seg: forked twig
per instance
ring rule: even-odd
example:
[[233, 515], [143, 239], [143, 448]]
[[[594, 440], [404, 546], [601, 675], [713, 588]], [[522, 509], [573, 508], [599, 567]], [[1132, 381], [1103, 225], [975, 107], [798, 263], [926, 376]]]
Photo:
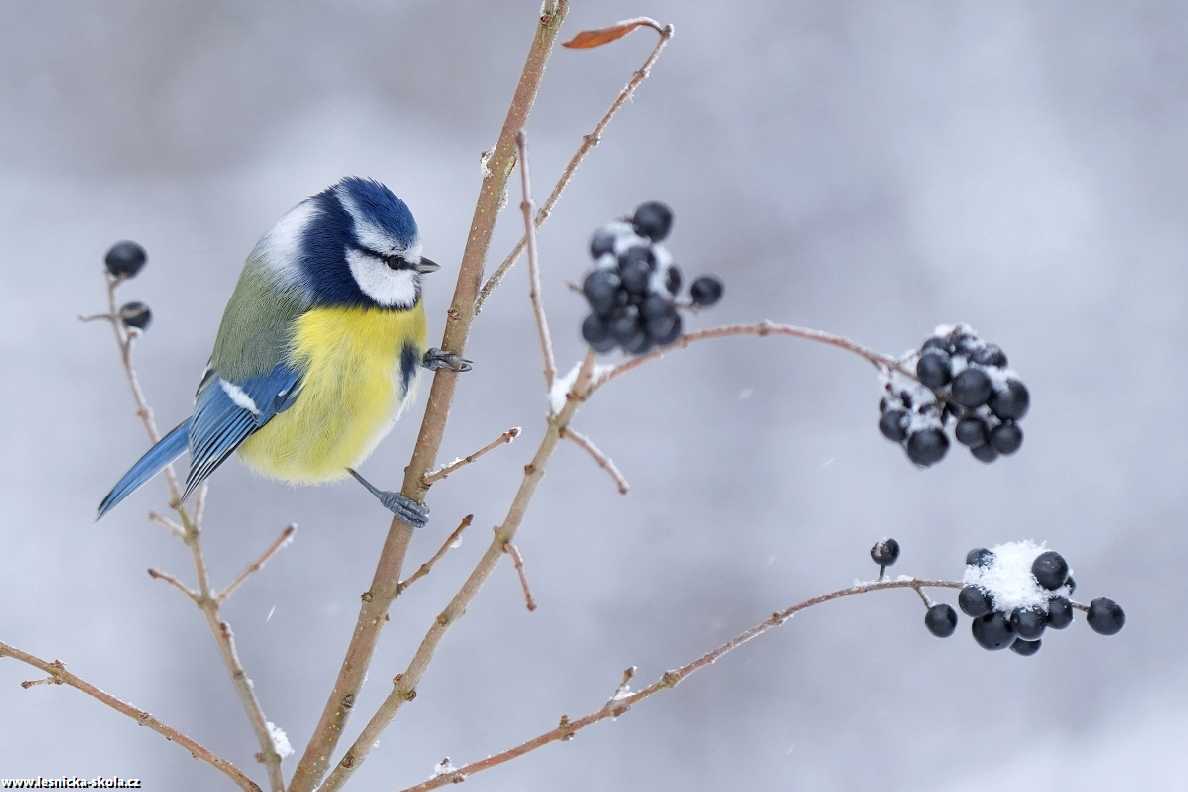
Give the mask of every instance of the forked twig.
[[156, 732], [169, 741], [177, 744], [187, 750], [197, 759], [210, 765], [226, 775], [242, 789], [251, 792], [260, 792], [260, 788], [244, 773], [229, 761], [215, 754], [197, 741], [175, 728], [164, 723], [147, 712], [98, 688], [66, 670], [64, 664], [57, 660], [49, 662], [4, 643], [0, 643], [0, 657], [7, 656], [47, 673], [47, 679], [31, 683], [21, 683], [26, 689], [34, 684], [46, 684], [67, 685], [77, 690]]
[[571, 427], [567, 427], [561, 437], [569, 440], [586, 451], [597, 464], [606, 471], [615, 484], [620, 495], [627, 495], [630, 489], [630, 485], [610, 457], [601, 451], [587, 436]]
[[[674, 34], [674, 28], [671, 24], [660, 27], [657, 23], [656, 28], [660, 36], [655, 46], [639, 69], [635, 71], [590, 132], [583, 136], [582, 142], [571, 158], [555, 184], [547, 199], [543, 202], [534, 219], [534, 226], [539, 228], [549, 217], [562, 194], [572, 180], [578, 168], [589, 153], [600, 141], [606, 129], [616, 114], [631, 98], [640, 84], [650, 75], [651, 70]], [[475, 314], [479, 313], [487, 300], [524, 251], [528, 241], [526, 234], [511, 250], [483, 285], [475, 303]]]
[[556, 377], [556, 367], [550, 331], [543, 304], [536, 237], [536, 230], [532, 217], [533, 206], [526, 146], [526, 135], [522, 128], [517, 134], [516, 141], [521, 178], [522, 198], [520, 206], [523, 215], [529, 270], [529, 296], [540, 343], [546, 389], [551, 391]]
[[627, 693], [625, 686], [634, 674], [634, 669], [628, 669], [616, 694], [597, 710], [575, 719], [563, 715], [558, 726], [501, 752], [406, 788], [400, 792], [425, 792], [450, 784], [460, 783], [473, 775], [493, 768], [553, 742], [569, 740], [579, 731], [603, 720], [622, 716], [633, 706], [663, 690], [673, 688], [690, 675], [714, 664], [717, 660], [754, 639], [780, 626], [799, 611], [837, 599], [879, 591], [903, 588], [961, 588], [963, 584], [958, 581], [899, 579], [898, 580], [860, 584], [807, 599], [776, 612], [722, 644], [676, 669], [665, 672], [649, 685], [633, 693]]
[[446, 478], [459, 469], [476, 461], [489, 452], [502, 445], [512, 443], [520, 434], [522, 429], [518, 426], [513, 426], [506, 430], [488, 444], [463, 458], [459, 458], [433, 471], [426, 473], [423, 477], [424, 486], [428, 487], [438, 481]]
[[406, 579], [399, 582], [397, 588], [399, 593], [403, 593], [414, 583], [428, 574], [439, 560], [451, 549], [457, 546], [464, 531], [473, 523], [474, 514], [468, 514], [462, 518], [459, 524], [446, 538], [435, 553]]

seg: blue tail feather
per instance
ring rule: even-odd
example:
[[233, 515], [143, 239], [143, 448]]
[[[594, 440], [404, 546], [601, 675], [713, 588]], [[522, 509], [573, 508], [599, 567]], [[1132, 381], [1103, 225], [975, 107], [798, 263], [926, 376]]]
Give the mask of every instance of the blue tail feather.
[[150, 480], [184, 453], [188, 450], [191, 419], [187, 419], [172, 430], [141, 457], [102, 500], [98, 508], [97, 519], [101, 518], [111, 509]]

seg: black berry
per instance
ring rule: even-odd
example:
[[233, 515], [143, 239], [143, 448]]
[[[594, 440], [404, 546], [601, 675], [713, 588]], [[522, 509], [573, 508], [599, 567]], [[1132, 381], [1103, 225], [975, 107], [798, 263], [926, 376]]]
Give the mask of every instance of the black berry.
[[1010, 619], [1011, 626], [1016, 635], [1025, 640], [1033, 640], [1039, 638], [1043, 633], [1047, 617], [1045, 611], [1037, 607], [1017, 608], [1012, 612]]
[[1006, 381], [1004, 389], [994, 393], [989, 400], [989, 405], [992, 412], [1001, 419], [1021, 419], [1026, 413], [1029, 406], [1029, 394], [1027, 388], [1018, 380], [1010, 379]]
[[924, 467], [934, 464], [942, 459], [948, 451], [949, 441], [947, 436], [940, 428], [928, 428], [910, 433], [906, 448], [908, 457], [914, 464]]
[[953, 379], [951, 391], [953, 400], [965, 407], [978, 407], [986, 403], [993, 392], [992, 382], [987, 374], [979, 368], [966, 368]]
[[986, 346], [973, 352], [971, 359], [974, 363], [989, 366], [1001, 368], [1007, 365], [1007, 359], [1005, 354], [1000, 347], [994, 344], [987, 344]]
[[583, 284], [583, 292], [594, 312], [600, 315], [605, 316], [611, 313], [618, 303], [618, 295], [621, 282], [618, 274], [610, 270], [604, 269], [597, 269], [590, 273], [586, 278]]
[[136, 242], [125, 240], [115, 243], [107, 252], [104, 259], [105, 267], [108, 273], [117, 278], [124, 279], [135, 277], [143, 268], [147, 260], [146, 250]]
[[988, 567], [994, 562], [994, 556], [993, 552], [986, 548], [976, 548], [968, 552], [965, 561], [966, 565], [982, 567]]
[[875, 543], [871, 549], [870, 554], [873, 561], [883, 567], [893, 565], [898, 558], [900, 549], [897, 540], [891, 538], [887, 538]]
[[1045, 551], [1036, 557], [1032, 564], [1031, 571], [1037, 582], [1040, 586], [1050, 591], [1055, 591], [1064, 585], [1069, 573], [1069, 567], [1065, 559], [1058, 553], [1054, 551]]
[[1090, 604], [1087, 618], [1090, 626], [1096, 632], [1103, 635], [1113, 635], [1120, 631], [1125, 623], [1125, 615], [1123, 609], [1112, 599], [1105, 597], [1100, 597], [1092, 600]]
[[583, 322], [581, 330], [584, 340], [596, 351], [602, 353], [608, 352], [615, 347], [616, 342], [610, 333], [610, 329], [605, 319], [595, 314], [590, 314]]
[[993, 603], [991, 597], [987, 591], [977, 586], [969, 585], [962, 588], [958, 597], [958, 604], [962, 611], [968, 615], [977, 618], [990, 613], [993, 609]]
[[941, 388], [949, 382], [951, 375], [949, 354], [935, 350], [930, 350], [922, 355], [917, 362], [916, 371], [917, 377], [923, 385], [934, 390]]
[[989, 442], [989, 432], [986, 423], [983, 419], [973, 416], [960, 419], [955, 428], [954, 434], [957, 441], [972, 448], [976, 448], [985, 445]]
[[1017, 639], [1010, 644], [1011, 650], [1022, 656], [1030, 656], [1039, 651], [1042, 641], [1037, 639], [1033, 640]]
[[943, 638], [951, 636], [956, 628], [958, 618], [953, 608], [947, 604], [935, 604], [927, 609], [924, 620], [927, 628], [933, 635]]
[[974, 457], [980, 461], [986, 463], [991, 463], [998, 457], [998, 453], [993, 446], [988, 444], [971, 448], [971, 452]]
[[1022, 429], [1012, 422], [999, 424], [991, 433], [990, 444], [996, 452], [1006, 455], [1016, 452], [1021, 446], [1023, 439]]
[[968, 355], [980, 348], [980, 342], [976, 335], [965, 331], [955, 331], [951, 344], [957, 353]]
[[663, 240], [670, 232], [673, 221], [673, 213], [667, 205], [656, 201], [650, 201], [640, 205], [635, 212], [632, 220], [635, 232], [656, 242]]
[[624, 351], [630, 354], [637, 355], [641, 355], [650, 350], [653, 345], [653, 340], [647, 333], [640, 329], [637, 334], [623, 344]]
[[975, 640], [982, 647], [989, 650], [998, 650], [1008, 647], [1014, 638], [1009, 624], [1001, 612], [992, 612], [974, 619], [972, 623], [972, 633]]
[[607, 253], [613, 253], [616, 240], [625, 227], [619, 224], [609, 224], [596, 230], [591, 239], [590, 246], [590, 251], [592, 258], [597, 259]]
[[616, 342], [624, 347], [638, 335], [643, 335], [634, 308], [629, 308], [611, 318], [609, 325], [610, 334]]
[[1058, 596], [1049, 600], [1047, 622], [1050, 627], [1057, 629], [1063, 629], [1070, 625], [1074, 617], [1074, 612], [1070, 602], [1066, 597]]
[[152, 314], [150, 308], [144, 303], [137, 301], [133, 301], [124, 304], [118, 310], [118, 315], [124, 327], [132, 327], [145, 331], [152, 321]]
[[620, 278], [624, 289], [630, 294], [643, 295], [647, 293], [652, 270], [655, 266], [653, 256], [649, 248], [637, 246], [628, 249], [620, 256], [618, 261]]
[[925, 354], [930, 350], [938, 350], [947, 354], [951, 351], [951, 347], [946, 339], [934, 336], [927, 339], [921, 346], [920, 350], [921, 354]]
[[879, 428], [884, 437], [895, 442], [902, 442], [907, 436], [906, 424], [907, 420], [907, 413], [900, 409], [890, 409], [883, 412], [879, 422]]
[[696, 305], [704, 307], [712, 306], [719, 301], [723, 293], [723, 287], [721, 281], [712, 276], [701, 276], [693, 281], [689, 291], [692, 302]]
[[679, 293], [682, 283], [682, 277], [680, 269], [674, 265], [668, 268], [665, 274], [665, 287], [670, 294], [674, 296]]

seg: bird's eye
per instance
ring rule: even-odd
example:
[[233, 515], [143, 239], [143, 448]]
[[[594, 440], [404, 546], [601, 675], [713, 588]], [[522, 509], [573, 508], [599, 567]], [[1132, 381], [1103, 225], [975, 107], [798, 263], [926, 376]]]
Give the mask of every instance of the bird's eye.
[[382, 257], [384, 262], [390, 269], [395, 270], [400, 269], [405, 265], [401, 257], [397, 255], [388, 255]]

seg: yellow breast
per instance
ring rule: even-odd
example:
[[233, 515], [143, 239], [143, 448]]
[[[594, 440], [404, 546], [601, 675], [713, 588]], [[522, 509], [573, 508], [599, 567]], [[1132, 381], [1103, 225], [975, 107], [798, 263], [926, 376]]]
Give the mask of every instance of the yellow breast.
[[298, 319], [290, 354], [293, 365], [303, 372], [300, 392], [293, 406], [273, 418], [240, 447], [241, 458], [251, 467], [272, 477], [300, 485], [344, 478], [347, 467], [359, 466], [388, 432], [402, 408], [412, 399], [418, 365], [426, 343], [426, 321], [422, 303], [406, 311], [356, 307], [315, 308]]

